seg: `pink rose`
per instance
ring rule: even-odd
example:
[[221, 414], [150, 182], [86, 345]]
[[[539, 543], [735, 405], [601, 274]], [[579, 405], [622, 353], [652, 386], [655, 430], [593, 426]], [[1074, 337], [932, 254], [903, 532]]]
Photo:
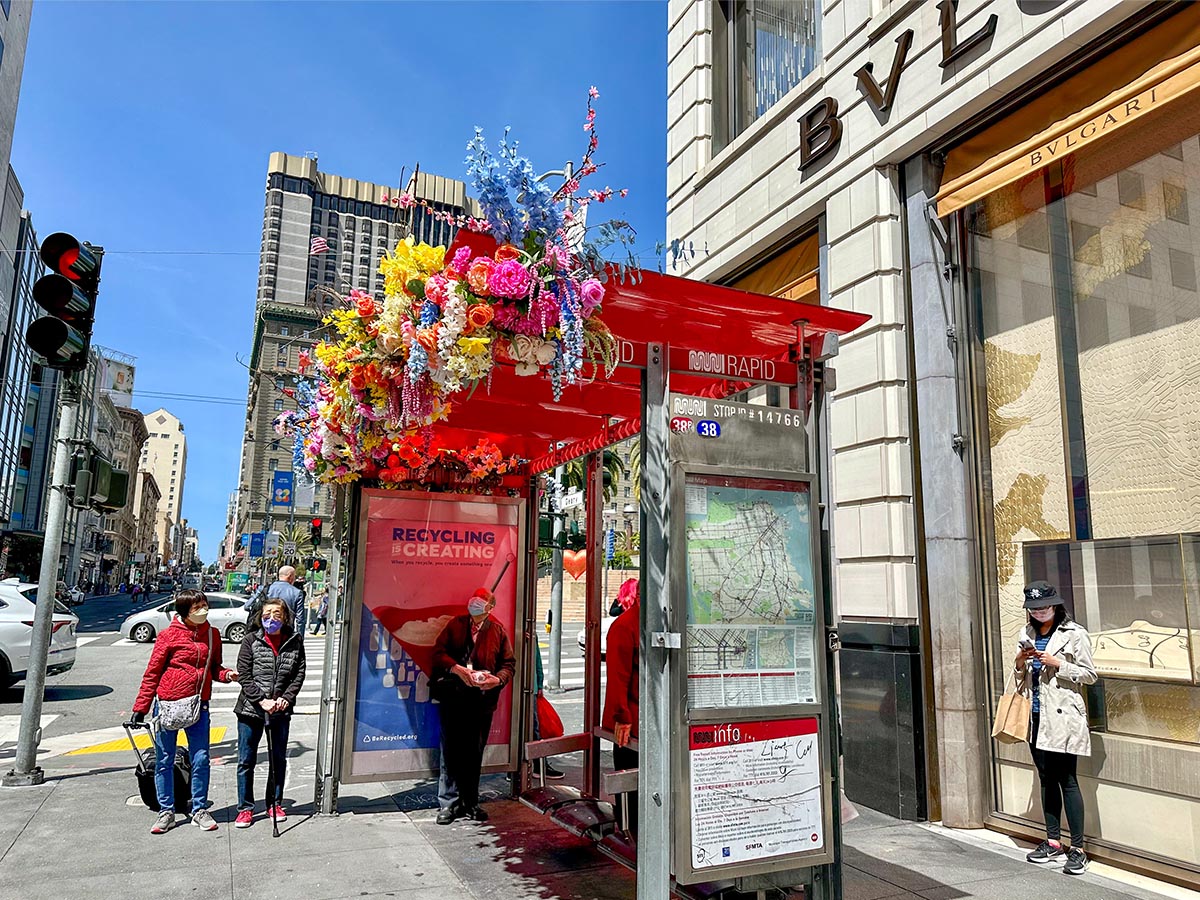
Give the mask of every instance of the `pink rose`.
[[494, 263], [488, 276], [488, 289], [493, 296], [501, 296], [515, 298], [521, 298], [527, 295], [530, 287], [531, 279], [529, 272], [521, 263], [513, 259], [508, 259]]
[[604, 287], [596, 278], [589, 278], [582, 282], [579, 289], [581, 301], [581, 311], [584, 318], [588, 317], [602, 301], [604, 296]]
[[443, 306], [448, 296], [447, 289], [447, 279], [440, 273], [436, 273], [428, 278], [425, 284], [425, 296], [432, 300], [440, 306]]

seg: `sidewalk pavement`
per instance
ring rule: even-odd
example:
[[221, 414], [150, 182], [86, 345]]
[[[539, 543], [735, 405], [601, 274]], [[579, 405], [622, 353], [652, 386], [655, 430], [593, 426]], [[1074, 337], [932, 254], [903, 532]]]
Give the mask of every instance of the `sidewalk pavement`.
[[[497, 775], [486, 779], [484, 797], [492, 819], [486, 824], [461, 821], [449, 826], [435, 825], [436, 782], [428, 781], [344, 786], [336, 818], [312, 815], [314, 716], [294, 722], [285, 795], [292, 801], [278, 840], [261, 816], [249, 830], [231, 828], [236, 796], [236, 743], [230, 740], [214, 746], [210, 795], [220, 830], [204, 834], [187, 822], [162, 837], [148, 834], [153, 814], [138, 801], [130, 750], [43, 759], [48, 781], [35, 788], [0, 788], [0, 900], [120, 897], [124, 900], [193, 896], [209, 900], [377, 900], [384, 897], [434, 900], [634, 900], [634, 875], [600, 855], [589, 842], [571, 837], [544, 818], [507, 798], [507, 782]], [[1162, 894], [1092, 874], [1074, 878], [1026, 864], [1021, 849], [866, 812], [846, 827], [845, 900], [1012, 900], [1021, 896], [1062, 900], [1161, 900]], [[579, 770], [561, 758], [569, 778]], [[258, 770], [260, 794], [265, 772], [265, 761]], [[1175, 889], [1174, 897], [1200, 896]]]

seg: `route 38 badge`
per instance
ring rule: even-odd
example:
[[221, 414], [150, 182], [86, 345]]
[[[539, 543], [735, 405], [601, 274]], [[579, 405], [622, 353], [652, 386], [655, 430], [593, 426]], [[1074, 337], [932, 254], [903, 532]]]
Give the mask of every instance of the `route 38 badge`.
[[679, 434], [687, 434], [692, 432], [694, 428], [694, 422], [690, 417], [682, 416], [675, 416], [670, 421], [670, 428], [672, 432]]

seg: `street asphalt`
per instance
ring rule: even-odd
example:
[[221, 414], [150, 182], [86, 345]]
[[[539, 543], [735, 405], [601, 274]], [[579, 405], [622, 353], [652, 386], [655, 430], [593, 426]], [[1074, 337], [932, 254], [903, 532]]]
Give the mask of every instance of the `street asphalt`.
[[[48, 682], [40, 760], [48, 775], [45, 785], [28, 788], [0, 788], [0, 900], [196, 897], [206, 900], [329, 900], [400, 897], [416, 900], [633, 900], [634, 875], [601, 855], [589, 841], [573, 837], [509, 797], [504, 777], [488, 776], [483, 786], [490, 822], [436, 826], [436, 783], [431, 780], [342, 786], [337, 817], [313, 815], [315, 747], [322, 638], [307, 639], [311, 678], [293, 720], [285, 794], [289, 816], [277, 840], [261, 816], [249, 830], [232, 829], [236, 798], [236, 729], [231, 710], [235, 692], [214, 697], [211, 799], [219, 830], [204, 834], [187, 822], [162, 837], [148, 834], [153, 815], [137, 798], [133, 756], [121, 729], [151, 648], [121, 640], [115, 629], [130, 610], [127, 598], [86, 601], [78, 660], [73, 670]], [[865, 810], [847, 825], [843, 866], [846, 900], [1015, 900], [1149, 900], [1164, 897], [1200, 900], [1199, 894], [1098, 867], [1079, 879], [1024, 863], [1024, 848], [994, 835], [902, 822]], [[572, 686], [581, 663], [572, 628], [564, 635], [563, 682], [569, 689], [551, 696], [569, 731], [582, 725], [582, 690]], [[0, 693], [0, 766], [11, 766], [22, 687]], [[581, 781], [580, 760], [570, 756], [555, 759], [571, 784]]]

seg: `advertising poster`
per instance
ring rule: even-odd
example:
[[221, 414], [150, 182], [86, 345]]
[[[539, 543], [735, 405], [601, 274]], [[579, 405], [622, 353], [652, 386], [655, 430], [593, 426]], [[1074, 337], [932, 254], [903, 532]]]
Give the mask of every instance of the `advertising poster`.
[[102, 357], [101, 364], [100, 381], [101, 390], [105, 391], [114, 405], [128, 408], [132, 407], [132, 398], [135, 368], [132, 364]]
[[293, 471], [274, 471], [272, 485], [272, 505], [286, 507], [292, 505], [293, 483]]
[[[351, 741], [350, 776], [420, 774], [437, 769], [440, 732], [439, 707], [430, 696], [434, 643], [453, 617], [466, 614], [467, 599], [479, 587], [491, 588], [498, 600], [491, 616], [503, 625], [515, 647], [521, 503], [508, 500], [465, 498], [452, 495], [381, 494], [368, 491], [361, 613]], [[513, 687], [504, 688], [493, 722], [484, 765], [507, 764], [512, 731]]]
[[769, 721], [692, 725], [689, 730], [692, 866], [697, 869], [749, 862], [821, 849], [824, 845], [820, 755], [817, 718], [810, 717]]
[[249, 577], [247, 573], [239, 572], [229, 572], [226, 577], [226, 591], [232, 593], [239, 593], [244, 591], [248, 583]]

